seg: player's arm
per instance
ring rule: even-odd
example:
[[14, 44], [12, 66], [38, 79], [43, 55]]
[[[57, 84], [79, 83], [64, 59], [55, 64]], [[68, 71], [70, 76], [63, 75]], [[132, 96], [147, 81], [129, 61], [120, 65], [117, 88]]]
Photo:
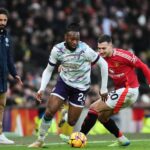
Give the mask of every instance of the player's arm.
[[149, 85], [150, 85], [150, 70], [146, 64], [141, 61], [138, 57], [133, 54], [134, 53], [129, 52], [129, 54], [131, 57], [132, 58], [128, 60], [129, 64], [135, 67], [136, 68], [141, 69], [143, 73], [146, 78]]
[[108, 78], [108, 65], [106, 61], [101, 57], [100, 57], [96, 63], [100, 68], [101, 72], [101, 85], [100, 94], [103, 101], [106, 101], [107, 100], [107, 96], [108, 88], [107, 90]]
[[135, 67], [141, 69], [143, 73], [146, 78], [147, 81], [150, 87], [150, 70], [146, 64], [142, 62], [138, 57], [137, 60], [135, 64]]
[[37, 93], [36, 95], [36, 99], [40, 102], [41, 102], [41, 100], [43, 93], [45, 90], [47, 86], [47, 85], [49, 82], [51, 78], [51, 76], [57, 62], [57, 57], [56, 59], [57, 53], [56, 55], [57, 51], [55, 47], [54, 47], [51, 52], [49, 59], [49, 62], [46, 68], [45, 69], [42, 74], [41, 84], [40, 88]]
[[50, 80], [52, 73], [54, 69], [54, 66], [50, 65], [49, 63], [43, 72], [41, 81], [41, 85], [39, 91], [45, 91], [46, 87]]
[[106, 61], [101, 57], [92, 49], [88, 46], [87, 45], [87, 49], [86, 54], [88, 61], [89, 59], [92, 65], [96, 64], [100, 67], [101, 73], [100, 71], [101, 77], [101, 84], [100, 88], [101, 86], [100, 93], [101, 97], [103, 101], [106, 101], [107, 100], [107, 96], [108, 88], [107, 90], [108, 76], [108, 65]]

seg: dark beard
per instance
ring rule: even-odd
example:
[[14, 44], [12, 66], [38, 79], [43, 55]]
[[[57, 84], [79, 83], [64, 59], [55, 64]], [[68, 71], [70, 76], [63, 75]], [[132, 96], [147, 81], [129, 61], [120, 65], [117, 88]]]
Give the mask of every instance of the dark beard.
[[4, 25], [0, 25], [0, 30], [4, 30], [6, 26]]
[[0, 34], [6, 34], [6, 31], [5, 26], [0, 26]]
[[77, 48], [73, 48], [68, 45], [68, 43], [63, 44], [65, 45], [67, 49], [71, 51], [75, 51], [76, 49]]

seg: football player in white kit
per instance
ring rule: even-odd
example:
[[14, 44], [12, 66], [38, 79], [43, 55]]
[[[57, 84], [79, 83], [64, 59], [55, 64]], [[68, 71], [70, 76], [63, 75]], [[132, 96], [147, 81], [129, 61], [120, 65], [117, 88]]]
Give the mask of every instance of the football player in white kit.
[[39, 135], [37, 140], [28, 147], [42, 147], [44, 143], [44, 140], [52, 119], [55, 114], [61, 107], [67, 99], [69, 104], [68, 115], [68, 121], [69, 125], [74, 126], [78, 119], [84, 106], [85, 101], [88, 90], [90, 86], [91, 63], [94, 64], [96, 63], [100, 68], [101, 72], [101, 83], [100, 88], [101, 98], [106, 101], [107, 97], [107, 93], [108, 71], [108, 66], [105, 60], [101, 57], [92, 49], [85, 43], [80, 40], [80, 36], [79, 27], [78, 23], [71, 23], [67, 28], [65, 34], [65, 41], [55, 45], [52, 49], [47, 67], [45, 69], [42, 75], [41, 87], [40, 88], [36, 95], [36, 99], [40, 102], [44, 91], [51, 77], [51, 75], [58, 61], [61, 62], [62, 69], [59, 74], [58, 80], [48, 100], [45, 112], [42, 118], [42, 122], [39, 128]]

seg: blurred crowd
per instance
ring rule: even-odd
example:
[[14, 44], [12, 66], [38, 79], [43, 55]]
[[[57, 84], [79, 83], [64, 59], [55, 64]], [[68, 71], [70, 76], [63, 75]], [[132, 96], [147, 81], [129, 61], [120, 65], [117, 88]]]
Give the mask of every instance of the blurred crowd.
[[[112, 36], [115, 47], [131, 50], [144, 62], [150, 66], [150, 1], [148, 0], [128, 0], [10, 0], [0, 0], [0, 6], [8, 9], [10, 13], [8, 25], [8, 29], [12, 37], [12, 41], [13, 45], [12, 48], [17, 69], [24, 82], [24, 86], [22, 87], [15, 85], [10, 77], [8, 97], [7, 105], [12, 105], [32, 107], [39, 105], [34, 100], [34, 93], [39, 88], [42, 71], [46, 67], [50, 51], [53, 45], [64, 40], [64, 32], [67, 24], [75, 18], [78, 17], [80, 21], [81, 29], [81, 40], [89, 44], [92, 48], [96, 49], [98, 35], [102, 33], [108, 34]], [[141, 94], [150, 94], [148, 87], [142, 73], [139, 70], [138, 73], [141, 85]], [[45, 101], [56, 81], [57, 75], [57, 68], [48, 87], [44, 99]], [[100, 80], [97, 73], [97, 69], [93, 68], [92, 79], [93, 89]], [[93, 91], [89, 95], [94, 96]]]

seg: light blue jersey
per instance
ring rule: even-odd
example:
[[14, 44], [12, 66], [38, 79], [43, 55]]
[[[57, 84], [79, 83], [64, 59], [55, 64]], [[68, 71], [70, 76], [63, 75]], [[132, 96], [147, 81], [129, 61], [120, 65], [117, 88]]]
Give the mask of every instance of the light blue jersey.
[[96, 61], [99, 57], [98, 54], [85, 43], [80, 41], [75, 51], [71, 51], [66, 48], [64, 44], [65, 42], [60, 43], [54, 46], [51, 52], [49, 59], [49, 63], [56, 64], [58, 61], [61, 62], [62, 68], [60, 74], [60, 76], [65, 83], [70, 86], [74, 88], [76, 88], [80, 90], [87, 90], [90, 86], [91, 78], [90, 80], [91, 68], [91, 63]]

